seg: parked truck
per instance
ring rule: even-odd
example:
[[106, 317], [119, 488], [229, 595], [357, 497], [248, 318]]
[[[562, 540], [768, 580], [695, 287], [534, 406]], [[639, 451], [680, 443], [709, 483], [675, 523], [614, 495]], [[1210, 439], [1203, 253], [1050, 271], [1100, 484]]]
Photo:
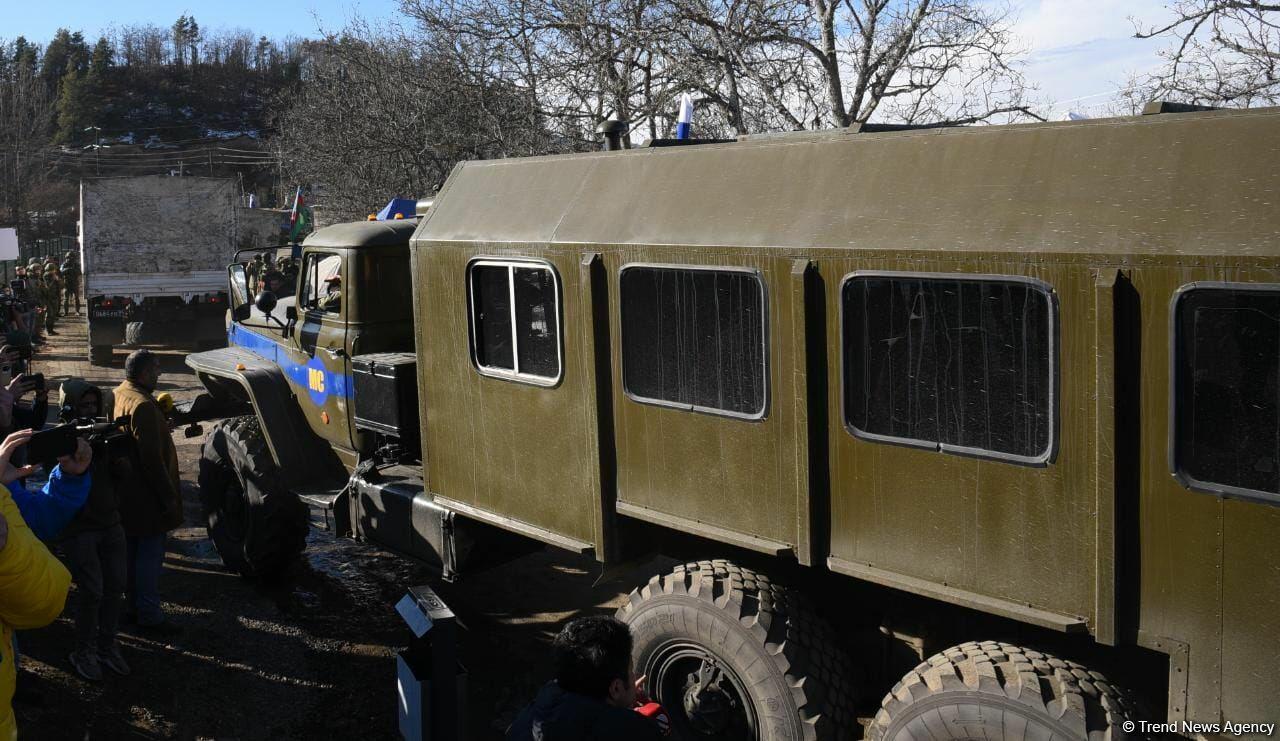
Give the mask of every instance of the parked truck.
[[670, 712], [680, 739], [1116, 738], [1160, 732], [1262, 735], [1280, 712], [1280, 398], [1280, 110], [1180, 112], [1155, 104], [1142, 117], [975, 128], [878, 127], [746, 137], [742, 141], [459, 164], [422, 218], [341, 224], [318, 230], [304, 242], [297, 299], [251, 296], [240, 265], [232, 265], [230, 347], [188, 357], [208, 391], [206, 406], [240, 413], [214, 426], [204, 444], [200, 484], [211, 536], [227, 565], [249, 575], [280, 571], [303, 549], [308, 508], [324, 511], [337, 530], [436, 565], [453, 577], [502, 543], [543, 543], [596, 558], [608, 574], [660, 552], [686, 562], [634, 589], [618, 614], [634, 631], [636, 671]]
[[89, 356], [93, 364], [109, 364], [115, 345], [165, 344], [203, 349], [225, 343], [226, 284], [225, 269], [240, 242], [259, 238], [274, 244], [282, 217], [272, 211], [259, 218], [253, 210], [240, 208], [236, 182], [227, 178], [143, 176], [86, 179], [81, 182], [80, 219], [80, 254], [88, 312]]

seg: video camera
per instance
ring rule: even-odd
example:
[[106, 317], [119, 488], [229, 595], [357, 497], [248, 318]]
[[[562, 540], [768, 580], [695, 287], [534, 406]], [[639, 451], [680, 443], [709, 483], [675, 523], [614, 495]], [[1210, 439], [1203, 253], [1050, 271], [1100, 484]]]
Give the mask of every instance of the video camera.
[[10, 309], [18, 314], [27, 314], [30, 310], [29, 304], [25, 301], [14, 297], [8, 294], [0, 294], [0, 309]]
[[59, 416], [65, 423], [33, 434], [27, 446], [29, 459], [44, 464], [51, 464], [61, 457], [75, 454], [78, 438], [84, 437], [89, 443], [95, 457], [113, 461], [122, 457], [131, 459], [133, 439], [126, 429], [129, 421], [128, 416], [109, 421], [99, 418], [74, 418], [74, 408], [64, 405]]

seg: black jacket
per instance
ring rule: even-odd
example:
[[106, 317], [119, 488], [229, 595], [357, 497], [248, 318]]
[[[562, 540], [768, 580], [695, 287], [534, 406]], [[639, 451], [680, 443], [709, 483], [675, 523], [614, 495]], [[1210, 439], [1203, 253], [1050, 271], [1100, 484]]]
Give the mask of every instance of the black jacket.
[[661, 737], [655, 723], [630, 710], [613, 707], [601, 701], [576, 693], [564, 691], [553, 681], [542, 688], [533, 702], [522, 711], [507, 732], [506, 741], [660, 741]]
[[[61, 533], [64, 537], [114, 526], [121, 521], [118, 510], [118, 500], [114, 485], [113, 462], [100, 445], [94, 448], [90, 471], [91, 475], [91, 487], [84, 506], [73, 520]], [[91, 389], [96, 390], [100, 400], [105, 396], [103, 390], [80, 379], [70, 379], [61, 386], [62, 406], [76, 408], [83, 394]], [[98, 412], [102, 413], [100, 402]]]

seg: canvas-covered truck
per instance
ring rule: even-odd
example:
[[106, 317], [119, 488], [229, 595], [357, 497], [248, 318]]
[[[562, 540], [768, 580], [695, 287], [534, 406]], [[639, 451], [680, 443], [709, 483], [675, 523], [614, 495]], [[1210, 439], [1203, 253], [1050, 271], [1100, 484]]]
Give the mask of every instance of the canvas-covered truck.
[[977, 128], [856, 127], [838, 131], [744, 137], [742, 141], [459, 164], [422, 218], [332, 225], [305, 240], [297, 299], [252, 298], [233, 264], [230, 348], [188, 356], [208, 391], [205, 405], [237, 413], [209, 430], [199, 481], [212, 539], [228, 565], [250, 575], [281, 570], [303, 549], [308, 508], [324, 513], [334, 528], [458, 574], [502, 543], [544, 543], [596, 558], [608, 575], [658, 552], [686, 562], [636, 588], [618, 613], [635, 635], [635, 666], [683, 739], [1119, 738], [1160, 732], [1263, 737], [1280, 716], [1280, 233], [1280, 110], [1175, 112], [1156, 104], [1148, 116]]
[[[223, 178], [144, 176], [84, 179], [81, 183], [80, 214], [80, 255], [88, 313], [89, 355], [92, 363], [103, 364], [110, 362], [115, 345], [163, 344], [204, 348], [222, 345], [225, 337], [226, 291], [225, 270], [242, 236], [253, 236], [263, 231], [249, 209], [240, 208], [236, 181]], [[265, 211], [279, 233], [280, 215]]]

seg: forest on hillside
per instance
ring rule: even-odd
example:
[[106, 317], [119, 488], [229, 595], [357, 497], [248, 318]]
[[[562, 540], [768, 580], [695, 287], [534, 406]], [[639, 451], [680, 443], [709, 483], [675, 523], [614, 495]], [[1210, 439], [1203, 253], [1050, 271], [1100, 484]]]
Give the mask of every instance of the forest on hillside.
[[[207, 29], [185, 14], [168, 26], [125, 26], [91, 40], [75, 29], [60, 30], [52, 39], [0, 39], [0, 225], [16, 224], [25, 239], [73, 233], [76, 183], [83, 176], [128, 174], [217, 175], [234, 177], [265, 206], [287, 206], [299, 185], [329, 220], [360, 217], [394, 197], [429, 197], [461, 160], [579, 151], [598, 146], [597, 125], [612, 117], [629, 123], [629, 145], [672, 135], [680, 95], [694, 96], [694, 135], [723, 138], [769, 131], [836, 128], [869, 122], [959, 126], [1046, 119], [1052, 107], [1024, 77], [1027, 55], [1008, 6], [983, 0], [403, 0], [394, 20], [357, 19], [310, 39], [272, 39], [244, 30]], [[1130, 78], [1100, 115], [1130, 115], [1154, 98], [1220, 107], [1280, 104], [1280, 6], [1257, 0], [1171, 0], [1163, 17], [1133, 19], [1132, 35], [1166, 42], [1150, 71]]]
[[50, 40], [0, 39], [0, 224], [16, 224], [25, 239], [74, 233], [74, 207], [79, 177], [101, 175], [192, 173], [239, 177], [249, 191], [260, 189], [272, 196], [271, 178], [278, 179], [279, 160], [264, 144], [274, 132], [275, 111], [297, 85], [306, 42], [298, 39], [273, 40], [242, 30], [203, 30], [195, 18], [183, 15], [167, 28], [151, 25], [121, 27], [92, 40], [79, 31], [61, 28]]

